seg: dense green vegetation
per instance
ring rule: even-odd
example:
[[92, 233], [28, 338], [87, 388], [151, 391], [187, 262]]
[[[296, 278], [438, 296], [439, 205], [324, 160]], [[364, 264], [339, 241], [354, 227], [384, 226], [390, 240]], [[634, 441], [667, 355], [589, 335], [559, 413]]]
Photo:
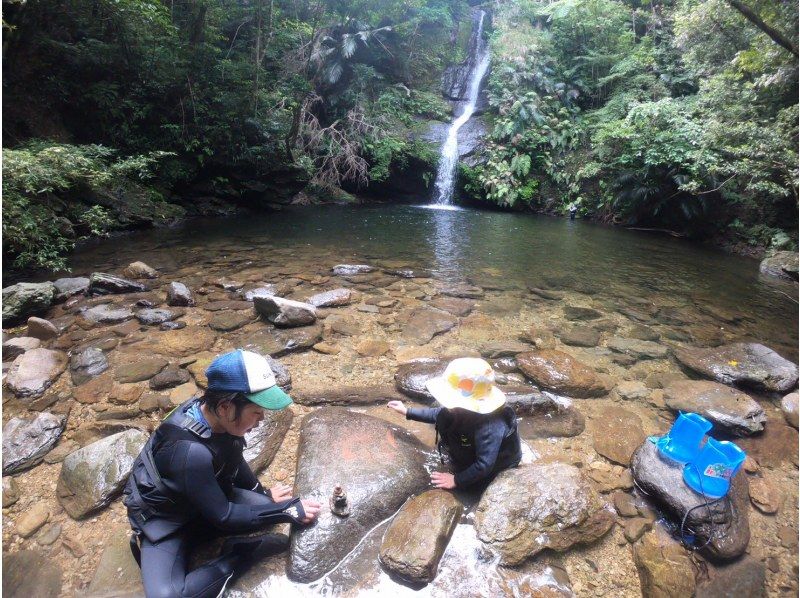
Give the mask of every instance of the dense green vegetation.
[[[112, 230], [169, 222], [184, 215], [220, 213], [233, 204], [264, 206], [293, 200], [352, 199], [351, 193], [380, 193], [400, 181], [429, 185], [437, 149], [418, 140], [432, 120], [449, 121], [451, 108], [438, 91], [444, 67], [463, 60], [470, 27], [470, 1], [461, 0], [28, 0], [4, 5], [4, 76], [3, 253], [16, 268], [59, 267], [75, 239]], [[488, 85], [490, 134], [475, 167], [461, 169], [463, 191], [472, 198], [506, 207], [559, 213], [575, 201], [583, 215], [630, 225], [667, 229], [691, 236], [765, 247], [789, 247], [797, 242], [797, 4], [772, 0], [662, 0], [639, 4], [641, 0], [498, 0], [481, 6], [491, 12], [492, 69]]]
[[668, 229], [697, 237], [724, 236], [731, 241], [783, 248], [796, 242], [798, 187], [798, 138], [797, 3], [764, 0], [748, 5], [722, 0], [687, 0], [641, 3], [637, 0], [502, 1], [495, 14], [494, 58], [489, 100], [496, 111], [486, 166], [465, 171], [468, 191], [504, 206], [527, 204], [539, 210], [560, 211], [575, 201], [583, 214], [609, 221]]

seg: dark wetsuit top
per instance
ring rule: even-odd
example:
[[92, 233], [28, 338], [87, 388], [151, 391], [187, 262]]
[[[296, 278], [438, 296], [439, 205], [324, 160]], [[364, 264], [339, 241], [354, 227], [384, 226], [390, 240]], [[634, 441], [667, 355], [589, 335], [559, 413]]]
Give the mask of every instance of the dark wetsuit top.
[[502, 470], [518, 465], [521, 459], [521, 445], [514, 412], [507, 406], [488, 414], [479, 414], [463, 409], [429, 408], [409, 408], [406, 417], [411, 420], [435, 424], [440, 439], [438, 448], [445, 449], [456, 472], [454, 478], [457, 487], [466, 487], [482, 481], [488, 481]]

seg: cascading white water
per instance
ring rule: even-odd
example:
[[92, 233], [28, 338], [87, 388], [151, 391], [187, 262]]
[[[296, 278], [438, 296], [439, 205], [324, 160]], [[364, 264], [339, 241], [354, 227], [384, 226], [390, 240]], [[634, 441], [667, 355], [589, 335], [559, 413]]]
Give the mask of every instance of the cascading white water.
[[452, 201], [458, 156], [458, 132], [462, 125], [468, 121], [474, 112], [480, 91], [480, 85], [488, 69], [490, 61], [490, 55], [488, 44], [483, 38], [483, 26], [486, 12], [481, 10], [476, 35], [476, 42], [472, 46], [474, 54], [471, 58], [472, 69], [470, 75], [467, 98], [463, 111], [451, 124], [446, 140], [442, 148], [435, 185], [436, 191], [436, 204], [449, 205]]

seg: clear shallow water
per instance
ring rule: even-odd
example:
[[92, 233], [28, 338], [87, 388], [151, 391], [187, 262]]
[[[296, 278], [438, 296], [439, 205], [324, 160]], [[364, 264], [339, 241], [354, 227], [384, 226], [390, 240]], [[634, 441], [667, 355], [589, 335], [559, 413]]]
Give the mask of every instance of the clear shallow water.
[[[790, 359], [797, 361], [797, 286], [760, 276], [757, 261], [669, 237], [608, 227], [586, 222], [488, 211], [425, 209], [431, 206], [376, 205], [359, 207], [326, 206], [290, 209], [277, 213], [191, 222], [180, 228], [148, 230], [93, 243], [78, 249], [71, 261], [74, 276], [99, 271], [116, 271], [139, 259], [160, 270], [163, 276], [182, 276], [184, 269], [205, 266], [217, 276], [221, 270], [233, 278], [238, 270], [282, 265], [288, 273], [324, 273], [337, 263], [368, 263], [396, 268], [402, 266], [429, 270], [438, 281], [468, 281], [498, 293], [526, 294], [529, 286], [585, 293], [587, 302], [613, 311], [623, 309], [650, 310], [692, 321], [688, 326], [717, 327], [724, 340], [752, 340], [765, 343]], [[674, 318], [661, 323], [674, 325]]]

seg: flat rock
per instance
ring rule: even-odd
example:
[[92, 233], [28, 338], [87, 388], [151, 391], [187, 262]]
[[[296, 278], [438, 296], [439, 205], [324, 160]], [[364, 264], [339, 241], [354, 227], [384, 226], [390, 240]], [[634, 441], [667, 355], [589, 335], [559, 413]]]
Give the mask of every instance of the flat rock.
[[635, 452], [631, 460], [631, 471], [638, 486], [662, 508], [673, 521], [680, 523], [687, 514], [686, 525], [694, 531], [697, 545], [702, 546], [708, 541], [701, 553], [714, 560], [731, 560], [744, 553], [750, 541], [749, 514], [749, 492], [747, 475], [741, 472], [734, 476], [729, 493], [730, 500], [707, 503], [702, 496], [688, 487], [683, 480], [683, 464], [661, 458], [655, 444], [645, 441]]
[[209, 321], [208, 325], [211, 329], [222, 332], [229, 332], [240, 328], [253, 321], [253, 317], [250, 313], [233, 311], [224, 311], [217, 314]]
[[284, 327], [289, 327], [304, 326], [315, 323], [316, 317], [316, 309], [313, 305], [273, 296], [271, 297], [255, 297], [253, 302], [256, 312], [277, 326]]
[[362, 326], [357, 319], [352, 316], [343, 314], [335, 314], [325, 318], [324, 325], [324, 329], [326, 337], [332, 334], [336, 334], [344, 336], [356, 336], [362, 333]]
[[565, 319], [573, 321], [580, 321], [597, 319], [603, 316], [603, 313], [595, 309], [586, 307], [565, 305], [563, 308]]
[[61, 595], [62, 591], [61, 570], [56, 560], [37, 550], [23, 550], [16, 552], [3, 554], [2, 563], [2, 595], [9, 597], [47, 598]]
[[407, 396], [431, 402], [435, 400], [426, 387], [427, 381], [434, 377], [441, 376], [445, 370], [450, 360], [444, 359], [425, 358], [412, 361], [402, 364], [398, 367], [394, 376], [395, 384], [398, 390]]
[[60, 278], [53, 282], [55, 289], [55, 301], [60, 302], [65, 301], [71, 297], [88, 292], [89, 284], [89, 278], [83, 277], [73, 277], [69, 278]]
[[599, 454], [614, 462], [624, 466], [628, 466], [632, 455], [645, 439], [640, 418], [634, 413], [626, 409], [615, 406], [611, 406], [604, 409], [592, 419], [590, 425], [594, 439], [593, 446]]
[[48, 340], [52, 338], [56, 338], [59, 334], [59, 330], [51, 321], [33, 316], [27, 319], [27, 335], [30, 337], [37, 338], [41, 340]]
[[554, 349], [541, 349], [521, 354], [516, 355], [518, 366], [522, 373], [540, 387], [558, 394], [578, 398], [587, 398], [605, 395], [611, 390], [610, 383], [596, 374], [592, 369], [568, 354]]
[[432, 340], [434, 336], [445, 332], [456, 326], [458, 321], [455, 317], [448, 313], [440, 310], [428, 308], [415, 308], [403, 312], [398, 316], [398, 320], [402, 325], [402, 331], [401, 335], [404, 341], [411, 344], [422, 345]]
[[633, 558], [639, 577], [642, 595], [654, 598], [683, 598], [695, 595], [695, 574], [690, 554], [661, 527], [657, 527], [644, 535], [640, 541], [633, 545]]
[[762, 390], [785, 393], [797, 386], [798, 376], [798, 369], [797, 365], [785, 359], [764, 345], [753, 343], [736, 343], [712, 348], [686, 347], [675, 350], [675, 356], [684, 367], [705, 377], [725, 384], [742, 386]]
[[65, 421], [64, 416], [43, 412], [31, 418], [12, 418], [3, 428], [2, 440], [3, 474], [6, 475], [25, 470], [40, 463], [45, 455], [56, 444], [64, 429]]
[[429, 477], [425, 465], [427, 455], [421, 442], [409, 432], [374, 417], [335, 408], [322, 408], [306, 416], [301, 427], [295, 490], [301, 496], [315, 498], [326, 505], [334, 485], [341, 485], [347, 495], [352, 514], [341, 520], [324, 507], [315, 526], [303, 528], [293, 533], [291, 540], [289, 574], [294, 580], [307, 581], [317, 579], [332, 569], [363, 539], [367, 532], [396, 511], [408, 497], [428, 487]]
[[148, 439], [148, 435], [139, 430], [131, 429], [99, 440], [72, 453], [64, 459], [56, 491], [59, 501], [72, 519], [80, 519], [104, 507], [122, 491], [135, 459]]
[[596, 329], [586, 326], [576, 326], [561, 334], [560, 341], [566, 345], [584, 347], [594, 347], [599, 345], [601, 333]]
[[194, 306], [196, 303], [192, 293], [186, 285], [180, 282], [171, 282], [167, 290], [167, 305], [172, 306], [178, 306], [187, 307]]
[[367, 265], [340, 264], [333, 267], [331, 272], [335, 275], [340, 276], [350, 276], [358, 274], [370, 273], [376, 271], [375, 267]]
[[781, 420], [773, 419], [768, 422], [763, 433], [745, 438], [736, 439], [736, 443], [750, 456], [757, 460], [761, 466], [770, 467], [777, 467], [784, 463], [798, 464], [798, 431]]
[[202, 308], [207, 311], [212, 311], [212, 312], [228, 310], [241, 311], [250, 311], [253, 307], [253, 302], [241, 300], [218, 300], [216, 301], [210, 301], [202, 305]]
[[31, 283], [21, 282], [2, 289], [2, 317], [3, 325], [14, 324], [30, 316], [44, 313], [54, 303], [56, 292], [55, 286], [52, 282], [38, 283]]
[[575, 545], [592, 543], [607, 533], [613, 525], [615, 517], [610, 506], [604, 502], [578, 468], [564, 463], [557, 463], [524, 465], [501, 472], [485, 490], [476, 510], [475, 523], [478, 538], [489, 552], [499, 557], [499, 563], [506, 565], [516, 565], [546, 549], [564, 551]]
[[722, 598], [737, 597], [758, 598], [767, 595], [766, 576], [766, 568], [763, 562], [751, 556], [747, 556], [736, 562], [726, 565], [707, 567], [707, 578], [699, 582], [696, 589], [695, 598]]
[[257, 474], [268, 466], [274, 458], [287, 432], [291, 426], [294, 415], [290, 408], [276, 411], [267, 410], [263, 420], [252, 430], [245, 435], [246, 446], [243, 454], [252, 471]]
[[387, 341], [380, 339], [364, 339], [355, 346], [356, 352], [363, 357], [377, 357], [386, 354], [391, 348]]
[[2, 345], [2, 357], [3, 361], [11, 361], [26, 352], [41, 347], [41, 339], [30, 337], [18, 337], [5, 341]]
[[137, 311], [135, 315], [138, 321], [144, 325], [158, 325], [163, 323], [172, 321], [186, 313], [184, 311], [172, 310], [164, 308], [160, 308], [158, 309], [144, 309]]
[[401, 400], [405, 398], [392, 388], [384, 386], [369, 386], [360, 385], [356, 386], [339, 386], [329, 389], [296, 389], [292, 396], [296, 403], [306, 406], [344, 405], [351, 406], [359, 406], [379, 404], [384, 404], [391, 400]]
[[68, 359], [66, 353], [42, 348], [30, 350], [19, 356], [13, 362], [5, 380], [6, 385], [19, 399], [31, 399], [41, 396], [55, 381], [67, 367]]
[[169, 398], [170, 402], [173, 407], [179, 406], [188, 400], [194, 397], [198, 394], [198, 388], [192, 381], [174, 387], [169, 393]]
[[149, 387], [154, 390], [162, 390], [180, 385], [188, 382], [192, 379], [191, 375], [186, 369], [174, 367], [167, 367], [149, 379]]
[[531, 440], [540, 438], [569, 437], [580, 435], [585, 430], [585, 418], [575, 407], [572, 401], [567, 398], [523, 386], [501, 387], [506, 394], [507, 404], [513, 408], [515, 412], [520, 418], [518, 424], [521, 437], [526, 440]]
[[513, 357], [520, 353], [528, 351], [532, 348], [530, 344], [525, 343], [511, 340], [513, 341], [492, 341], [481, 345], [479, 350], [482, 357], [489, 359], [496, 359], [506, 357]]
[[294, 352], [302, 351], [310, 348], [317, 343], [322, 340], [322, 326], [318, 323], [313, 325], [287, 329], [269, 328], [260, 330], [244, 338], [241, 343], [243, 348], [255, 351], [263, 355], [278, 357]]
[[313, 295], [307, 299], [307, 303], [317, 308], [328, 307], [336, 307], [348, 305], [354, 301], [354, 294], [352, 290], [345, 288], [338, 288], [333, 290], [328, 291]]
[[76, 442], [72, 440], [63, 440], [58, 445], [45, 455], [44, 462], [50, 464], [60, 463], [71, 453], [80, 448], [80, 445]]
[[98, 376], [108, 369], [108, 361], [103, 350], [96, 348], [88, 348], [72, 355], [69, 362], [69, 370], [73, 384], [77, 386], [81, 385]]
[[463, 511], [463, 505], [452, 493], [438, 489], [429, 490], [406, 501], [394, 518], [384, 534], [379, 551], [380, 562], [389, 572], [412, 583], [428, 583], [435, 578], [439, 562], [460, 519]]
[[759, 271], [764, 274], [788, 280], [798, 280], [798, 253], [795, 251], [780, 251], [775, 254], [762, 260], [759, 266]]
[[617, 394], [624, 400], [629, 401], [642, 401], [647, 399], [650, 395], [650, 391], [644, 383], [639, 381], [622, 381], [617, 385], [616, 390]]
[[429, 305], [435, 308], [459, 317], [465, 317], [474, 309], [476, 304], [475, 301], [469, 299], [444, 296], [446, 297], [438, 297], [430, 301]]
[[73, 398], [83, 404], [92, 404], [104, 401], [110, 396], [113, 386], [113, 373], [107, 372], [73, 389]]
[[88, 308], [81, 312], [82, 317], [89, 322], [96, 324], [118, 324], [134, 318], [134, 314], [131, 309], [124, 307], [115, 307], [109, 304], [103, 304]]
[[762, 477], [752, 477], [750, 480], [750, 499], [752, 504], [761, 512], [767, 514], [774, 514], [778, 512], [782, 503], [782, 496], [778, 489], [766, 479]]
[[648, 326], [637, 324], [635, 324], [627, 331], [626, 336], [630, 338], [635, 339], [654, 342], [660, 340], [660, 334], [652, 328]]
[[148, 380], [160, 372], [168, 365], [168, 361], [161, 357], [150, 357], [137, 362], [123, 364], [117, 367], [114, 371], [114, 378], [117, 382], [124, 383], [134, 383]]
[[172, 357], [186, 357], [209, 350], [217, 339], [215, 333], [206, 327], [194, 326], [188, 326], [178, 330], [172, 330], [153, 335], [137, 346], [140, 350]]
[[534, 295], [542, 299], [552, 301], [556, 301], [562, 299], [564, 295], [564, 293], [560, 291], [554, 291], [546, 289], [542, 289], [537, 287], [529, 287], [529, 291]]
[[800, 397], [796, 391], [783, 397], [781, 401], [781, 409], [787, 422], [796, 429], [798, 428], [798, 402]]
[[99, 295], [131, 293], [146, 291], [146, 287], [142, 284], [131, 281], [124, 278], [115, 276], [108, 274], [96, 272], [90, 275], [88, 293], [94, 295]]
[[651, 341], [642, 340], [618, 337], [613, 337], [607, 341], [607, 347], [613, 351], [631, 356], [637, 359], [661, 359], [667, 357], [669, 351], [667, 347]]
[[158, 278], [159, 274], [156, 270], [145, 263], [140, 261], [136, 261], [128, 265], [122, 272], [123, 276], [135, 279], [153, 279]]
[[674, 411], [678, 411], [698, 413], [711, 421], [717, 429], [736, 436], [748, 436], [763, 431], [766, 421], [766, 415], [763, 408], [745, 393], [716, 382], [685, 380], [672, 383], [664, 391], [665, 404]]
[[484, 294], [483, 288], [465, 283], [457, 283], [442, 286], [438, 290], [440, 294], [452, 297], [474, 299], [482, 297]]
[[110, 538], [103, 551], [93, 577], [81, 598], [140, 598], [144, 596], [144, 592], [139, 567], [134, 559], [130, 549], [129, 539], [130, 529], [121, 527], [113, 530]]

